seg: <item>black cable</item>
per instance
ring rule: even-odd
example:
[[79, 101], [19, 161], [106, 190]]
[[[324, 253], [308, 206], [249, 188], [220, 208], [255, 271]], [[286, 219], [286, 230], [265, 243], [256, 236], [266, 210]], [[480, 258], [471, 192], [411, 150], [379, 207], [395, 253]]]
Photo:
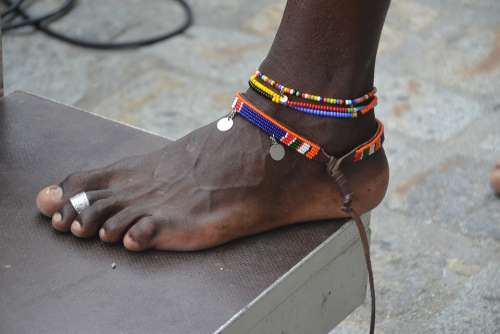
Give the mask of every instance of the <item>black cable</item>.
[[[66, 0], [60, 7], [53, 11], [36, 17], [31, 17], [23, 10], [18, 7], [13, 10], [24, 19], [17, 23], [13, 23], [2, 26], [2, 31], [4, 32], [16, 29], [27, 26], [35, 26], [35, 28], [40, 24], [48, 25], [50, 23], [56, 20], [61, 18], [67, 14], [73, 9], [76, 4], [76, 0]], [[3, 0], [4, 3], [9, 3], [9, 0]], [[21, 5], [25, 0], [20, 0]]]
[[8, 15], [16, 11], [25, 0], [18, 0], [17, 2], [10, 5], [5, 11], [1, 13], [1, 17], [2, 19], [6, 17]]
[[[115, 42], [117, 43], [91, 41], [77, 38], [61, 33], [50, 28], [49, 24], [55, 20], [59, 19], [71, 11], [76, 4], [76, 0], [67, 0], [57, 9], [50, 13], [45, 14], [38, 17], [31, 17], [28, 12], [19, 6], [26, 0], [20, 0], [14, 4], [9, 0], [1, 0], [10, 8], [7, 10], [16, 11], [14, 12], [24, 20], [16, 23], [11, 23], [2, 27], [2, 31], [6, 31], [26, 26], [31, 26], [51, 37], [58, 39], [67, 43], [83, 47], [104, 50], [112, 50], [136, 48], [157, 43], [181, 34], [191, 26], [193, 22], [193, 15], [190, 6], [183, 0], [172, 0], [179, 4], [183, 10], [185, 18], [183, 23], [179, 26], [171, 31], [153, 37], [125, 42]], [[11, 10], [15, 5], [18, 6]]]

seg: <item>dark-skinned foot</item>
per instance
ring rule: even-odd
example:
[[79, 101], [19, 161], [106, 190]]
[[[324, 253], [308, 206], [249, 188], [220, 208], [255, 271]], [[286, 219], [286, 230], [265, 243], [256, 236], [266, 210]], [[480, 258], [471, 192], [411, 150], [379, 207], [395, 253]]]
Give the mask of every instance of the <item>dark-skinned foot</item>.
[[[199, 129], [157, 151], [142, 156], [130, 157], [104, 168], [70, 175], [58, 186], [52, 185], [42, 190], [37, 197], [37, 205], [42, 213], [52, 218], [52, 225], [57, 231], [70, 232], [79, 237], [91, 237], [98, 234], [103, 242], [117, 242], [121, 240], [126, 248], [133, 251], [140, 251], [152, 248], [162, 250], [198, 250], [218, 245], [234, 239], [291, 224], [324, 219], [340, 218], [346, 216], [341, 210], [341, 198], [323, 165], [309, 160], [290, 150], [282, 161], [273, 161], [268, 154], [270, 140], [265, 134], [242, 118], [237, 117], [233, 128], [227, 132], [219, 132], [213, 123]], [[376, 127], [372, 114], [356, 121], [312, 119], [299, 125], [291, 116], [284, 123], [320, 143], [327, 143], [326, 147], [332, 154], [340, 154], [349, 150], [372, 136]], [[376, 207], [384, 197], [388, 181], [388, 165], [382, 150], [360, 163], [344, 163], [343, 168], [355, 192], [354, 206], [362, 213]], [[78, 215], [68, 201], [70, 197], [83, 191], [87, 193], [91, 206]], [[247, 98], [278, 119], [284, 111], [248, 91]], [[300, 115], [301, 120], [307, 120], [304, 115]]]
[[491, 173], [490, 178], [490, 183], [491, 187], [495, 193], [495, 194], [500, 195], [500, 161], [497, 161]]

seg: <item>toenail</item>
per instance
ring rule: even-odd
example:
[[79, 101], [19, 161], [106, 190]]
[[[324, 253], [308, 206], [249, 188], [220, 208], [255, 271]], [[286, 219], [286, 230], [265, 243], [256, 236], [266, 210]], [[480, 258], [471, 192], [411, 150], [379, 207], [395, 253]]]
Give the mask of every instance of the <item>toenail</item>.
[[62, 215], [58, 212], [56, 212], [52, 217], [52, 221], [55, 223], [59, 223], [62, 219]]
[[136, 238], [133, 237], [131, 233], [127, 233], [126, 235], [133, 241], [137, 243], [138, 241], [137, 242]]
[[139, 243], [134, 239], [129, 235], [131, 234], [126, 234], [124, 238], [123, 237], [123, 242], [125, 246], [128, 250], [135, 251], [137, 251], [142, 248], [141, 247]]
[[75, 219], [71, 225], [71, 231], [74, 233], [78, 234], [82, 232], [82, 226], [80, 222], [76, 220]]
[[106, 232], [104, 228], [101, 228], [99, 231], [99, 235], [100, 239], [106, 239]]
[[47, 191], [48, 194], [52, 197], [57, 199], [62, 197], [63, 193], [61, 187], [57, 186], [50, 186]]

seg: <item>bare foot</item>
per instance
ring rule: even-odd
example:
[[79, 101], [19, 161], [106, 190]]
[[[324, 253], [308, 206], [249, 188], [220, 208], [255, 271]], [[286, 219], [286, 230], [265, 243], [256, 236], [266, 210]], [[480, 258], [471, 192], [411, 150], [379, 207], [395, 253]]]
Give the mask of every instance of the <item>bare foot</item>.
[[[63, 181], [60, 187], [53, 185], [42, 190], [37, 196], [37, 205], [42, 213], [52, 217], [52, 226], [63, 233], [69, 231], [79, 237], [92, 237], [98, 233], [104, 242], [116, 242], [122, 240], [127, 249], [137, 251], [153, 248], [164, 250], [195, 250], [214, 246], [234, 239], [294, 223], [344, 217], [340, 207], [341, 200], [333, 182], [327, 174], [323, 165], [310, 161], [291, 151], [279, 163], [268, 156], [269, 138], [257, 128], [238, 116], [232, 130], [224, 133], [218, 131], [213, 123], [197, 130], [157, 151], [141, 156], [128, 158], [102, 169], [72, 174]], [[368, 159], [356, 164], [345, 164], [345, 170], [356, 194], [354, 205], [363, 212], [374, 208], [384, 197], [388, 180], [388, 169], [385, 154], [381, 151]], [[67, 199], [82, 191], [87, 192], [91, 205], [78, 216]], [[366, 133], [364, 140], [374, 133]], [[260, 97], [258, 103], [265, 104]], [[351, 147], [364, 141], [360, 140]]]

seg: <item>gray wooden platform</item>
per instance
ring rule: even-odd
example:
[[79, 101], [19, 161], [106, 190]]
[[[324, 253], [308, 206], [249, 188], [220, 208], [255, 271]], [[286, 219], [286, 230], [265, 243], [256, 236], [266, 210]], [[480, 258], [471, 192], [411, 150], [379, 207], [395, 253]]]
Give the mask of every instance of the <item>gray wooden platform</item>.
[[[219, 333], [289, 333], [326, 334], [364, 301], [366, 289], [366, 273], [361, 247], [355, 225], [341, 221], [301, 224], [246, 238], [207, 251], [186, 253], [162, 252], [130, 253], [120, 245], [107, 246], [97, 239], [83, 240], [55, 232], [48, 221], [37, 213], [34, 200], [37, 190], [73, 171], [102, 166], [122, 157], [158, 148], [169, 140], [91, 114], [22, 92], [15, 92], [0, 100], [0, 333]], [[110, 268], [113, 262], [117, 264], [117, 269]]]

